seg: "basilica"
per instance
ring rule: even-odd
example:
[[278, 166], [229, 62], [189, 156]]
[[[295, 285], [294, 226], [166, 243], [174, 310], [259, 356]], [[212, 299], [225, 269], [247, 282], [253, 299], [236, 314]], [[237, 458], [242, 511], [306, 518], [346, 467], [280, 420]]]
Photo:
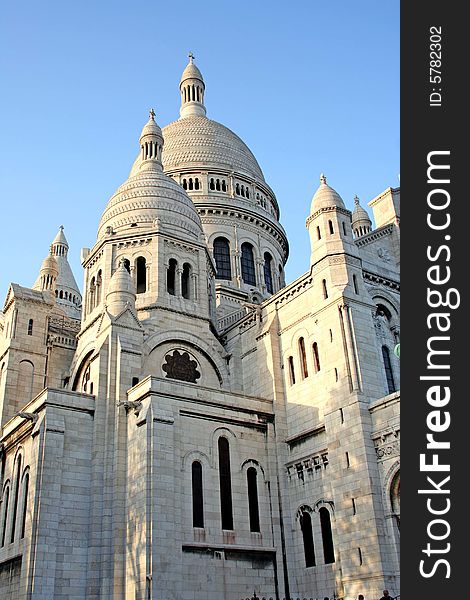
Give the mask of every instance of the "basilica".
[[312, 254], [305, 257], [306, 272], [291, 283], [284, 279], [290, 245], [280, 221], [280, 206], [253, 153], [233, 131], [206, 116], [204, 79], [191, 54], [180, 81], [181, 118], [160, 129], [153, 109], [136, 142], [136, 158], [127, 178], [105, 204], [95, 240], [82, 250], [83, 288], [79, 288], [68, 262], [69, 244], [61, 226], [31, 288], [11, 282], [0, 317], [0, 597], [4, 600], [98, 599], [133, 600], [240, 600], [248, 597], [355, 600], [360, 593], [368, 600], [381, 597], [384, 587], [399, 595], [400, 478], [399, 360], [394, 350], [399, 342], [399, 189], [390, 187], [369, 202], [375, 223], [356, 197], [349, 208], [324, 175], [312, 183], [313, 199], [304, 207]]

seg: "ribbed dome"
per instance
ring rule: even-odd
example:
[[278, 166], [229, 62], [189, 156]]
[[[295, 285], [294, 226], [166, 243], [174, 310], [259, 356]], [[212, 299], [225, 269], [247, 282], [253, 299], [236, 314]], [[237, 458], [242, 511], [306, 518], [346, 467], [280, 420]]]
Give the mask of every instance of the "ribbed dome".
[[109, 201], [100, 221], [98, 232], [98, 239], [105, 235], [108, 227], [113, 231], [121, 233], [125, 229], [140, 231], [139, 228], [154, 229], [158, 219], [160, 229], [169, 233], [198, 240], [202, 232], [202, 225], [193, 203], [189, 197], [179, 185], [161, 171], [155, 170], [145, 170], [133, 175], [123, 184], [119, 188]]
[[264, 183], [264, 177], [260, 167], [253, 154], [242, 140], [228, 128], [214, 121], [202, 116], [190, 116], [173, 122], [163, 128], [164, 144], [162, 160], [165, 172], [169, 172], [186, 167], [202, 168], [206, 170], [212, 168], [233, 171], [253, 178]]
[[314, 213], [318, 210], [322, 208], [337, 206], [345, 209], [345, 205], [340, 195], [326, 183], [326, 177], [322, 174], [320, 177], [320, 185], [314, 195], [311, 203], [310, 214]]

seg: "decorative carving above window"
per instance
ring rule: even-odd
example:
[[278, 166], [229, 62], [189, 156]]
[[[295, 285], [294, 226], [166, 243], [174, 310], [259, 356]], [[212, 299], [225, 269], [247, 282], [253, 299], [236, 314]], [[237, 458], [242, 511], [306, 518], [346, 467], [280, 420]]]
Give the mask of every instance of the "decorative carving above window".
[[187, 352], [181, 352], [177, 350], [174, 350], [173, 354], [167, 354], [165, 357], [165, 362], [162, 366], [163, 371], [166, 373], [166, 377], [182, 381], [196, 383], [201, 376], [200, 372], [197, 369], [198, 366], [196, 361], [192, 359]]

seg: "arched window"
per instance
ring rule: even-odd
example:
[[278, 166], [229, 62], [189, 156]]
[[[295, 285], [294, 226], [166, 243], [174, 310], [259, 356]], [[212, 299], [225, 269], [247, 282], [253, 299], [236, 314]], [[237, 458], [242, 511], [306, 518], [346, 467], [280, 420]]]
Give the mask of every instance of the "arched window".
[[10, 488], [7, 484], [4, 491], [2, 501], [2, 510], [1, 533], [1, 547], [4, 547], [5, 543], [7, 522], [8, 518], [9, 503], [10, 495]]
[[215, 190], [215, 187], [214, 178], [211, 178], [210, 181], [210, 190]]
[[29, 482], [29, 470], [23, 475], [22, 488], [22, 512], [21, 523], [20, 538], [23, 539], [25, 534], [26, 519], [27, 513], [28, 504]]
[[195, 190], [199, 190], [199, 179], [197, 178], [195, 178], [194, 187]]
[[328, 221], [329, 229], [330, 234], [334, 234], [334, 230], [333, 223], [331, 220]]
[[227, 191], [226, 183], [225, 180], [222, 180], [222, 191], [225, 192]]
[[250, 532], [260, 532], [259, 506], [257, 484], [257, 471], [253, 466], [247, 469], [247, 478], [248, 496], [249, 510]]
[[267, 251], [264, 255], [264, 276], [266, 288], [268, 293], [273, 293], [272, 265], [272, 257]]
[[397, 472], [394, 477], [391, 484], [390, 489], [390, 499], [392, 510], [398, 529], [400, 529], [400, 472]]
[[327, 286], [326, 279], [323, 279], [322, 282], [323, 295], [324, 299], [327, 299], [328, 297], [328, 291]]
[[331, 524], [331, 520], [329, 511], [325, 507], [319, 508], [320, 521], [323, 545], [324, 558], [325, 564], [335, 563], [335, 558], [333, 541]]
[[250, 199], [248, 198], [250, 197], [249, 195], [249, 189], [247, 186], [246, 191], [246, 198]]
[[321, 238], [321, 233], [320, 228], [321, 227], [317, 226], [317, 239], [320, 240]]
[[170, 259], [169, 264], [167, 271], [167, 292], [171, 295], [175, 295], [175, 289], [176, 271], [177, 261], [174, 259]]
[[220, 191], [221, 187], [220, 186], [220, 180], [218, 179], [216, 179], [216, 190], [219, 191]]
[[241, 185], [241, 193], [242, 197], [245, 197], [245, 189], [244, 185]]
[[288, 364], [289, 374], [290, 384], [293, 385], [295, 384], [295, 376], [294, 361], [292, 356], [288, 356]]
[[251, 244], [244, 242], [241, 247], [242, 252], [241, 261], [242, 278], [245, 283], [251, 285], [256, 285], [256, 280], [254, 259], [253, 248]]
[[145, 293], [147, 289], [147, 268], [146, 261], [145, 257], [138, 257], [135, 264], [136, 272], [136, 290], [137, 294]]
[[216, 275], [216, 279], [231, 279], [230, 247], [229, 241], [223, 237], [219, 237], [214, 240], [214, 258], [216, 265], [217, 270]]
[[201, 463], [195, 460], [192, 464], [192, 493], [193, 527], [204, 528], [203, 496], [203, 490], [202, 467]]
[[354, 291], [357, 295], [358, 293], [358, 291], [357, 278], [355, 274], [353, 274], [353, 283]]
[[236, 184], [236, 194], [239, 195], [240, 195], [240, 186], [237, 182]]
[[387, 346], [382, 346], [382, 353], [384, 366], [387, 382], [388, 388], [388, 392], [391, 393], [395, 392], [396, 390], [391, 363], [389, 350]]
[[14, 485], [12, 501], [13, 499], [13, 507], [11, 527], [11, 531], [10, 542], [13, 543], [15, 538], [17, 514], [18, 510], [19, 498], [20, 486], [21, 474], [22, 458], [21, 454], [19, 454], [16, 461], [16, 475]]
[[33, 319], [29, 319], [28, 326], [28, 335], [31, 336], [32, 336], [33, 332]]
[[193, 190], [193, 179], [191, 178], [189, 178], [189, 190]]
[[314, 342], [312, 346], [313, 359], [314, 369], [315, 373], [318, 373], [320, 370], [320, 363], [318, 346], [317, 342]]
[[96, 299], [95, 303], [96, 307], [100, 302], [101, 300], [102, 282], [102, 272], [103, 271], [99, 270], [97, 275], [96, 284]]
[[220, 437], [218, 441], [219, 463], [220, 498], [221, 508], [221, 513], [222, 529], [227, 530], [233, 530], [233, 515], [232, 502], [231, 479], [230, 454], [228, 440], [224, 437]]
[[183, 264], [183, 269], [181, 277], [181, 289], [183, 298], [188, 299], [190, 298], [190, 277], [191, 267], [188, 262]]
[[316, 562], [315, 561], [314, 542], [313, 535], [311, 518], [310, 514], [304, 510], [300, 517], [300, 525], [302, 533], [303, 539], [304, 551], [306, 567], [310, 567], [315, 566]]
[[342, 221], [342, 227], [344, 236], [347, 236], [347, 232], [346, 228], [345, 223], [346, 222]]
[[19, 368], [17, 384], [17, 398], [22, 401], [21, 404], [25, 404], [27, 402], [32, 399], [33, 392], [34, 376], [34, 367], [33, 363], [27, 360], [22, 360], [19, 364]]
[[186, 190], [188, 189], [187, 181], [185, 177], [183, 180], [183, 189]]
[[302, 378], [304, 379], [308, 377], [308, 370], [304, 339], [302, 336], [299, 340], [299, 349], [300, 359], [302, 374]]

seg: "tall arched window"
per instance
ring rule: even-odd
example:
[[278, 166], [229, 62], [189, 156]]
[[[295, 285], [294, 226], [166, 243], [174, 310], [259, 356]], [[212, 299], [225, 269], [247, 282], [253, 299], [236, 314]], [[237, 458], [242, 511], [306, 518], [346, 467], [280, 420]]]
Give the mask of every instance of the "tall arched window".
[[293, 385], [295, 384], [295, 374], [294, 361], [292, 356], [288, 356], [288, 364], [289, 374], [290, 384]]
[[19, 368], [17, 384], [17, 398], [22, 400], [23, 404], [32, 399], [33, 392], [34, 378], [34, 367], [33, 363], [27, 360], [22, 360], [19, 365]]
[[175, 295], [175, 289], [176, 271], [177, 261], [174, 259], [170, 259], [169, 264], [167, 271], [167, 292], [171, 295]]
[[203, 496], [203, 489], [202, 466], [199, 461], [194, 461], [192, 464], [192, 497], [193, 519], [193, 527], [204, 528]]
[[253, 246], [251, 244], [244, 242], [241, 247], [242, 252], [241, 261], [242, 278], [245, 283], [251, 285], [256, 285], [255, 263], [254, 262]]
[[253, 466], [247, 469], [247, 478], [248, 496], [249, 510], [250, 532], [260, 532], [259, 506], [257, 484], [257, 471]]
[[28, 335], [31, 336], [32, 336], [33, 332], [33, 319], [29, 319], [28, 326]]
[[231, 279], [230, 247], [229, 241], [225, 238], [219, 237], [214, 240], [214, 258], [216, 265], [217, 270], [216, 275], [216, 279]]
[[315, 374], [319, 372], [321, 368], [320, 363], [318, 346], [317, 342], [314, 342], [312, 346], [313, 360]]
[[268, 293], [273, 293], [273, 289], [272, 266], [272, 256], [267, 251], [264, 255], [264, 276], [266, 288]]
[[322, 286], [324, 300], [328, 298], [328, 291], [327, 286], [326, 279], [323, 279], [322, 282]]
[[392, 511], [399, 531], [400, 528], [400, 472], [398, 471], [395, 475], [392, 481], [390, 488], [390, 499]]
[[335, 558], [333, 541], [331, 524], [331, 520], [329, 511], [325, 507], [321, 507], [319, 511], [323, 546], [324, 558], [325, 564], [335, 563]]
[[302, 336], [299, 340], [299, 350], [300, 358], [302, 373], [302, 378], [304, 379], [308, 377], [308, 370], [306, 353], [305, 348], [305, 342], [303, 337]]
[[20, 453], [16, 460], [16, 470], [15, 479], [12, 498], [13, 502], [13, 508], [11, 526], [11, 531], [10, 542], [13, 543], [15, 538], [17, 514], [18, 510], [19, 498], [21, 475], [22, 457]]
[[26, 519], [27, 513], [28, 504], [29, 482], [29, 471], [26, 471], [23, 477], [22, 486], [22, 514], [21, 523], [20, 538], [23, 539], [25, 534]]
[[303, 539], [304, 551], [306, 567], [310, 567], [315, 566], [316, 562], [315, 561], [314, 542], [313, 535], [311, 517], [307, 511], [303, 511], [300, 517], [300, 525], [302, 533]]
[[181, 277], [181, 286], [182, 294], [183, 298], [188, 299], [190, 298], [190, 277], [191, 267], [188, 262], [183, 264], [183, 269]]
[[8, 484], [4, 490], [2, 501], [2, 509], [1, 532], [1, 547], [4, 547], [5, 543], [6, 535], [6, 531], [8, 516], [9, 506], [10, 492], [10, 488]]
[[388, 390], [390, 394], [396, 391], [391, 362], [389, 350], [387, 346], [382, 346], [382, 353], [384, 366], [387, 382]]
[[354, 291], [357, 295], [358, 293], [358, 291], [357, 278], [355, 274], [353, 274], [353, 285]]
[[221, 515], [222, 529], [227, 530], [233, 530], [233, 515], [232, 502], [231, 479], [230, 454], [229, 443], [225, 437], [220, 437], [218, 441], [219, 463], [220, 500], [221, 506]]
[[135, 264], [136, 272], [136, 290], [137, 294], [145, 293], [147, 289], [147, 268], [146, 261], [145, 257], [138, 257]]
[[95, 305], [97, 306], [101, 301], [102, 281], [102, 272], [103, 271], [99, 270], [97, 275], [96, 284], [96, 298]]
[[328, 222], [329, 227], [329, 231], [331, 235], [334, 234], [334, 230], [333, 223], [330, 219]]

